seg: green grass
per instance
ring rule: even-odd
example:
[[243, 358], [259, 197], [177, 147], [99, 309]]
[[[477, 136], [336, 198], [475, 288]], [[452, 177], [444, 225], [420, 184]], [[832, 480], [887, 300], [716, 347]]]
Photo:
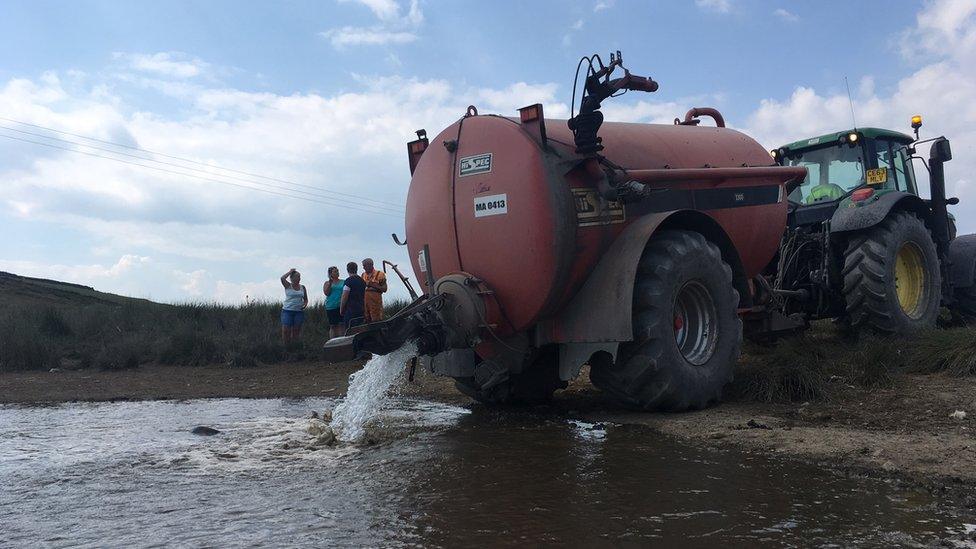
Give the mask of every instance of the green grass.
[[950, 375], [976, 375], [976, 330], [970, 328], [934, 329], [921, 332], [911, 337], [883, 338], [865, 336], [851, 338], [827, 322], [819, 322], [805, 334], [782, 340], [771, 346], [746, 344], [730, 392], [740, 399], [767, 402], [784, 402], [829, 399], [835, 387], [850, 386], [870, 390], [880, 389], [892, 386], [900, 375], [911, 373], [931, 373], [944, 372]]
[[35, 370], [71, 365], [115, 370], [134, 367], [149, 362], [189, 366], [223, 363], [244, 367], [290, 360], [313, 359], [327, 337], [327, 322], [321, 306], [307, 309], [301, 341], [287, 349], [280, 341], [280, 303], [255, 303], [236, 307], [201, 303], [166, 305], [147, 302], [121, 305], [93, 304], [82, 306], [0, 307], [0, 371]]
[[[37, 370], [59, 367], [88, 367], [115, 370], [130, 368], [150, 362], [186, 366], [221, 364], [244, 368], [290, 361], [315, 359], [328, 335], [328, 321], [321, 303], [312, 304], [306, 311], [301, 340], [286, 348], [280, 340], [280, 302], [254, 302], [238, 306], [189, 302], [170, 305], [99, 292], [84, 286], [0, 273], [0, 371]], [[408, 299], [387, 299], [384, 308], [387, 319], [410, 303]]]
[[963, 327], [943, 330], [933, 329], [922, 334], [904, 348], [904, 366], [909, 371], [919, 373], [945, 372], [951, 375], [960, 376], [976, 374], [976, 329]]
[[407, 306], [412, 302], [408, 299], [404, 298], [389, 298], [384, 300], [384, 318], [388, 319]]
[[737, 366], [736, 376], [731, 387], [732, 394], [741, 399], [765, 402], [819, 400], [827, 397], [829, 375], [826, 370], [825, 363], [830, 358], [828, 349], [809, 337], [803, 335], [783, 340], [771, 346], [750, 345], [746, 347], [743, 358]]

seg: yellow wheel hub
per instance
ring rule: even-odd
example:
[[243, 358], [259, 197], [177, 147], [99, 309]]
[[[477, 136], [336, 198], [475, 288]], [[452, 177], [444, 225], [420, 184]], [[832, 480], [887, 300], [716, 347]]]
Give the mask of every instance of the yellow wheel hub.
[[911, 242], [905, 242], [896, 254], [895, 269], [895, 285], [897, 297], [902, 310], [910, 317], [917, 318], [921, 316], [922, 302], [926, 279], [923, 256], [918, 246]]

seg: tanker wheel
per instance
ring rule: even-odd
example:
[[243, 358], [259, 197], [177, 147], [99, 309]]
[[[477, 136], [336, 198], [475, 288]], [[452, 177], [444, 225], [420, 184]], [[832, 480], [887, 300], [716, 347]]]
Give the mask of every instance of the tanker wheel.
[[518, 374], [508, 373], [503, 381], [487, 385], [476, 376], [470, 377], [455, 378], [455, 384], [458, 390], [479, 402], [490, 405], [513, 404], [542, 404], [548, 402], [556, 390], [566, 387], [567, 383], [559, 379], [558, 370], [558, 345], [547, 345], [530, 353], [522, 372]]
[[909, 334], [935, 325], [941, 302], [941, 274], [936, 248], [928, 230], [921, 220], [910, 212], [894, 211], [880, 224], [851, 238], [846, 249], [843, 276], [847, 315], [853, 329], [865, 328], [880, 334]]
[[634, 341], [620, 345], [615, 363], [591, 368], [590, 376], [593, 384], [627, 407], [643, 410], [678, 411], [703, 408], [720, 399], [723, 388], [732, 378], [733, 368], [739, 355], [742, 336], [742, 323], [737, 313], [739, 298], [733, 284], [731, 268], [722, 259], [719, 249], [697, 232], [685, 231], [664, 231], [652, 237], [640, 260], [635, 285], [633, 305]]

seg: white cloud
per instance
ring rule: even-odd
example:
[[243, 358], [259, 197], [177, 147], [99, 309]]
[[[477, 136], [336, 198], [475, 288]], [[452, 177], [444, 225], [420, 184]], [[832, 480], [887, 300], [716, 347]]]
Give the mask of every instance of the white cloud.
[[[151, 264], [151, 258], [133, 255], [123, 255], [112, 265], [92, 264], [83, 264], [71, 265], [56, 263], [52, 264], [21, 260], [0, 260], [0, 270], [28, 276], [44, 278], [49, 278], [86, 285], [99, 284], [114, 280], [121, 281], [136, 274], [146, 266]], [[138, 279], [129, 278], [130, 282]], [[137, 287], [131, 283], [129, 287]]]
[[607, 121], [633, 122], [662, 124], [672, 124], [675, 117], [682, 118], [689, 108], [694, 105], [721, 105], [721, 98], [717, 96], [682, 97], [672, 101], [662, 101], [642, 99], [627, 103], [605, 103], [602, 109]]
[[800, 20], [799, 16], [794, 13], [782, 8], [779, 8], [774, 11], [774, 15], [785, 21], [790, 22], [796, 22]]
[[970, 71], [976, 62], [976, 28], [972, 26], [973, 17], [976, 12], [976, 3], [971, 0], [940, 0], [928, 3], [916, 16], [916, 26], [902, 33], [901, 42], [901, 54], [907, 59], [913, 61], [929, 61], [949, 55], [966, 62]]
[[604, 10], [611, 9], [615, 4], [615, 0], [598, 0], [594, 6], [593, 9], [594, 12], [599, 12]]
[[[961, 232], [976, 232], [976, 182], [973, 178], [976, 168], [976, 107], [971, 98], [976, 97], [976, 3], [945, 0], [927, 4], [917, 18], [917, 25], [906, 32], [931, 59], [912, 73], [898, 81], [890, 90], [879, 94], [869, 74], [860, 80], [855, 97], [857, 124], [862, 127], [875, 126], [910, 132], [909, 118], [916, 113], [924, 116], [923, 136], [946, 135], [952, 143], [955, 158], [946, 167], [948, 193], [960, 197], [962, 203], [954, 208]], [[767, 146], [775, 146], [798, 139], [851, 127], [850, 109], [846, 92], [826, 94], [809, 87], [797, 87], [788, 99], [765, 99], [747, 121], [745, 131]], [[924, 168], [919, 162], [915, 167], [922, 181], [926, 181]], [[903, 53], [912, 60], [916, 51]], [[918, 152], [925, 157], [928, 151], [923, 148]]]
[[[353, 0], [356, 2], [370, 9], [378, 19], [386, 21], [398, 19], [400, 7], [395, 0]], [[352, 0], [340, 0], [340, 2], [345, 3]]]
[[323, 31], [320, 35], [328, 39], [335, 48], [340, 49], [348, 46], [404, 44], [416, 41], [418, 37], [413, 32], [399, 31], [390, 31], [380, 27], [365, 28], [361, 27], [347, 27]]
[[[350, 210], [362, 201], [332, 194], [336, 192], [403, 204], [409, 180], [403, 146], [418, 128], [428, 128], [432, 136], [462, 115], [468, 104], [475, 104], [485, 113], [514, 114], [516, 108], [542, 101], [549, 117], [566, 117], [569, 109], [557, 84], [520, 82], [496, 89], [459, 86], [446, 81], [357, 76], [350, 91], [326, 95], [314, 93], [279, 94], [230, 88], [208, 81], [194, 85], [193, 92], [168, 96], [178, 107], [173, 115], [135, 109], [123, 97], [105, 93], [99, 81], [72, 82], [69, 77], [47, 72], [34, 80], [18, 79], [0, 83], [0, 116], [218, 165], [317, 187], [339, 203], [339, 207], [279, 197], [102, 159], [0, 139], [0, 159], [22, 159], [15, 162], [0, 162], [0, 224], [43, 225], [39, 242], [74, 241], [86, 243], [72, 251], [72, 262], [53, 255], [48, 262], [15, 263], [23, 248], [9, 246], [0, 255], [0, 263], [15, 272], [97, 285], [100, 289], [141, 296], [149, 289], [158, 300], [213, 299], [236, 301], [245, 294], [255, 298], [278, 298], [278, 288], [264, 283], [293, 265], [304, 271], [310, 289], [320, 285], [325, 268], [369, 255], [405, 264], [404, 249], [393, 245], [389, 233], [403, 234], [402, 216], [381, 216]], [[116, 269], [129, 268], [129, 275], [113, 277], [109, 270], [129, 255]], [[219, 177], [228, 173], [198, 165], [187, 165]], [[153, 257], [151, 262], [135, 265], [133, 257]], [[180, 163], [167, 157], [146, 156], [157, 160]], [[282, 184], [254, 179], [257, 184]]]
[[727, 13], [731, 11], [732, 5], [732, 0], [695, 0], [696, 6], [704, 10], [719, 13]]
[[203, 75], [209, 68], [209, 64], [197, 58], [191, 57], [179, 52], [162, 52], [150, 54], [116, 52], [113, 56], [126, 63], [128, 67], [134, 70], [168, 77], [185, 79]]
[[[379, 21], [379, 24], [371, 26], [347, 26], [326, 30], [318, 34], [323, 37], [329, 39], [334, 48], [341, 49], [352, 46], [401, 45], [416, 41], [418, 37], [416, 30], [424, 22], [424, 16], [419, 4], [419, 0], [411, 0], [406, 10], [406, 14], [401, 16], [401, 5], [394, 0], [354, 0], [370, 9]], [[352, 0], [339, 0], [344, 3]]]
[[563, 36], [561, 40], [563, 47], [569, 47], [572, 43], [574, 34], [581, 30], [584, 25], [584, 19], [578, 19], [570, 25], [568, 30]]

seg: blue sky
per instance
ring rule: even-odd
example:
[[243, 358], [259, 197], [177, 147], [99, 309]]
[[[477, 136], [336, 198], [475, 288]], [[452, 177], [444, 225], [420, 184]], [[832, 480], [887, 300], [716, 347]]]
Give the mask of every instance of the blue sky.
[[363, 28], [375, 27], [379, 18], [366, 6], [355, 2], [285, 2], [274, 5], [234, 2], [14, 2], [0, 26], [5, 53], [0, 78], [35, 74], [41, 70], [101, 70], [114, 52], [186, 52], [229, 71], [220, 78], [225, 84], [283, 94], [312, 90], [325, 94], [352, 89], [348, 74], [396, 74], [423, 79], [448, 79], [479, 87], [493, 87], [513, 81], [570, 83], [576, 60], [584, 53], [623, 50], [629, 65], [654, 74], [665, 86], [661, 92], [673, 98], [722, 91], [746, 113], [762, 98], [786, 96], [799, 84], [825, 90], [842, 90], [844, 75], [854, 79], [872, 73], [878, 86], [889, 86], [912, 67], [896, 54], [900, 32], [914, 23], [917, 5], [901, 1], [902, 9], [890, 9], [889, 5], [836, 1], [807, 3], [730, 0], [726, 3], [620, 1], [595, 11], [596, 2], [422, 2], [423, 23], [395, 25], [391, 28], [417, 36], [412, 42], [336, 50], [322, 32], [347, 26]]
[[[404, 231], [395, 206], [404, 202], [409, 179], [403, 145], [420, 126], [436, 133], [474, 103], [484, 112], [512, 113], [517, 107], [541, 100], [549, 116], [566, 116], [576, 62], [581, 55], [622, 49], [627, 66], [662, 83], [656, 95], [627, 95], [605, 109], [609, 119], [666, 123], [692, 106], [717, 106], [734, 126], [769, 146], [850, 125], [844, 77], [849, 78], [861, 125], [874, 124], [907, 130], [907, 119], [918, 111], [927, 117], [925, 130], [950, 136], [956, 158], [949, 167], [950, 190], [965, 200], [958, 210], [964, 232], [976, 230], [976, 215], [973, 173], [976, 118], [976, 4], [973, 0], [922, 2], [783, 2], [736, 0], [669, 2], [584, 1], [576, 2], [466, 2], [347, 0], [266, 4], [234, 2], [5, 2], [0, 19], [0, 117], [274, 178], [260, 180], [261, 188], [322, 189], [316, 197], [346, 204], [339, 207], [216, 184], [198, 177], [254, 186], [253, 177], [156, 155], [134, 160], [143, 153], [0, 120], [0, 134], [90, 153], [85, 154], [0, 138], [1, 270], [91, 284], [101, 289], [158, 299], [238, 301], [244, 297], [277, 297], [276, 277], [292, 265], [304, 271], [310, 288], [320, 286], [325, 267], [369, 255], [406, 263], [403, 251], [390, 243], [389, 233]], [[93, 154], [153, 165], [155, 171], [97, 157]], [[106, 151], [50, 140], [51, 136], [110, 149]], [[368, 204], [335, 192], [372, 199]]]

